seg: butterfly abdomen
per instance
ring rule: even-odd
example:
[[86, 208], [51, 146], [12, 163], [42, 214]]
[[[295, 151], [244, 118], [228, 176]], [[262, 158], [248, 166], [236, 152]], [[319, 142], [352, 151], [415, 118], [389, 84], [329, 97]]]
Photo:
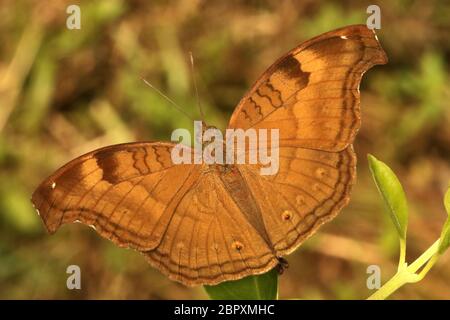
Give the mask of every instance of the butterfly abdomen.
[[261, 210], [257, 203], [254, 196], [250, 190], [243, 176], [235, 165], [228, 165], [227, 167], [223, 166], [219, 173], [220, 178], [225, 188], [229, 193], [236, 204], [244, 215], [248, 222], [257, 230], [259, 235], [260, 235], [270, 248], [272, 248], [272, 244], [267, 232], [262, 216]]

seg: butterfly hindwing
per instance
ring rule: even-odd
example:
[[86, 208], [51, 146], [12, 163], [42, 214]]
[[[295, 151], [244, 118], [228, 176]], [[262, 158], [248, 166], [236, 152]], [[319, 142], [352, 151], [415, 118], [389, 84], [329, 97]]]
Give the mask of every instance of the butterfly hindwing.
[[303, 148], [285, 147], [280, 147], [280, 165], [278, 173], [274, 175], [260, 176], [259, 171], [259, 166], [250, 166], [242, 165], [238, 169], [243, 173], [246, 183], [257, 201], [274, 249], [279, 257], [290, 253], [309, 237], [324, 223], [335, 217], [348, 202], [350, 193], [355, 177], [355, 165], [356, 159], [351, 145], [341, 152], [328, 152]]
[[172, 218], [160, 245], [153, 250], [144, 253], [150, 263], [172, 279], [190, 285], [206, 284], [211, 285], [226, 281], [239, 279], [248, 275], [262, 273], [274, 267], [278, 262], [274, 252], [257, 231], [251, 225], [220, 181], [219, 176], [213, 172], [205, 172], [193, 187], [184, 196]]

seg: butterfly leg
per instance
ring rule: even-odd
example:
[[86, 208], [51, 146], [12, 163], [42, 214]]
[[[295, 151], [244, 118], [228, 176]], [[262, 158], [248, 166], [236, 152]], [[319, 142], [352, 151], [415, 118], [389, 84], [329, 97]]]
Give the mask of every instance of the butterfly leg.
[[278, 261], [278, 265], [276, 267], [279, 275], [283, 274], [285, 269], [286, 270], [289, 266], [289, 264], [287, 260], [281, 257], [277, 257]]

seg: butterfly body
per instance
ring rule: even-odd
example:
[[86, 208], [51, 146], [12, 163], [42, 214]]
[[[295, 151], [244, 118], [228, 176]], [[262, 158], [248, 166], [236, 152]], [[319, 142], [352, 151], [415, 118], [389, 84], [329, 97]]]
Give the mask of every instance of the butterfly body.
[[[328, 32], [303, 43], [287, 53], [268, 68], [240, 102], [231, 116], [228, 129], [279, 130], [279, 144], [276, 149], [279, 159], [279, 168], [273, 175], [261, 175], [261, 163], [208, 164], [204, 163], [173, 163], [171, 155], [176, 144], [163, 142], [138, 142], [111, 146], [92, 151], [69, 162], [43, 181], [33, 194], [32, 200], [48, 231], [53, 233], [64, 223], [79, 222], [93, 226], [99, 234], [120, 246], [133, 248], [142, 253], [153, 266], [172, 279], [187, 285], [210, 285], [266, 272], [285, 261], [281, 257], [292, 252], [324, 223], [333, 219], [348, 202], [351, 188], [355, 180], [356, 160], [352, 144], [360, 125], [359, 86], [363, 73], [374, 65], [387, 63], [387, 58], [374, 33], [364, 25], [355, 25]], [[251, 148], [246, 148], [242, 151], [247, 156]]]

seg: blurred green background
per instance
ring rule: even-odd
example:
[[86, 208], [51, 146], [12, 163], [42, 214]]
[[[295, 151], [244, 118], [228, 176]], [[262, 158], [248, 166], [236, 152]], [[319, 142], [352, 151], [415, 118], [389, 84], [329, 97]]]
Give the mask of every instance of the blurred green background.
[[[366, 298], [371, 293], [366, 286], [366, 267], [372, 264], [380, 265], [384, 282], [394, 274], [397, 262], [398, 246], [396, 234], [369, 174], [366, 157], [369, 152], [390, 165], [403, 183], [410, 202], [410, 218], [407, 255], [410, 262], [437, 239], [446, 216], [441, 201], [450, 179], [450, 65], [450, 1], [275, 1], [131, 1], [115, 0], [93, 1], [47, 1], [1, 0], [0, 9], [0, 298], [141, 299], [160, 299], [207, 298], [202, 287], [188, 288], [169, 280], [147, 264], [137, 252], [117, 248], [83, 225], [66, 225], [56, 234], [49, 237], [29, 201], [32, 192], [42, 179], [73, 157], [101, 146], [136, 140], [169, 140], [172, 129], [191, 126], [190, 122], [140, 80], [143, 75], [191, 114], [198, 115], [190, 68], [188, 51], [192, 51], [195, 59], [199, 93], [209, 123], [224, 128], [236, 104], [254, 81], [275, 59], [301, 42], [323, 32], [354, 23], [365, 23], [367, 5], [378, 4], [381, 8], [382, 26], [378, 36], [390, 60], [388, 65], [375, 67], [364, 76], [361, 87], [363, 124], [355, 143], [358, 159], [358, 178], [350, 204], [333, 222], [325, 226], [288, 258], [291, 267], [280, 277], [280, 298], [337, 299]], [[450, 299], [450, 254], [446, 254], [422, 283], [401, 288], [392, 298]], [[66, 267], [72, 264], [80, 265], [82, 272], [82, 290], [69, 291], [66, 287]], [[81, 6], [81, 30], [67, 30], [66, 25], [66, 8], [70, 3]]]

